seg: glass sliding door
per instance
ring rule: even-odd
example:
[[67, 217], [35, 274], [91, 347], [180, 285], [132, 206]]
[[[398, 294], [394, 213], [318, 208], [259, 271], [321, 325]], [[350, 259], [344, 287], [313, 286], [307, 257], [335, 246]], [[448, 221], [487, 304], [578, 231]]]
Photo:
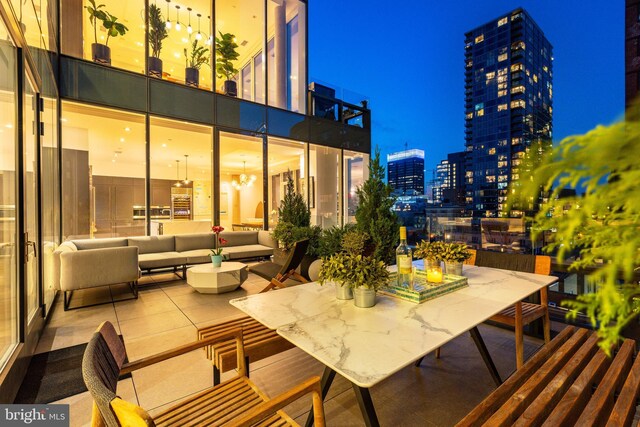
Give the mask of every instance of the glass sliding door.
[[[150, 222], [151, 235], [209, 232], [213, 221], [212, 137], [213, 132], [211, 127], [185, 122], [153, 117], [150, 120], [151, 161]], [[181, 207], [186, 207], [186, 211], [180, 211]]]
[[313, 225], [319, 225], [323, 228], [328, 228], [337, 225], [341, 225], [340, 193], [341, 189], [341, 171], [340, 162], [341, 150], [334, 148], [316, 145], [310, 145], [309, 152], [309, 204], [311, 215], [311, 220]]
[[27, 319], [31, 322], [40, 305], [39, 273], [38, 264], [38, 244], [39, 240], [38, 231], [38, 183], [37, 179], [38, 163], [37, 155], [38, 149], [38, 137], [37, 132], [38, 126], [38, 95], [28, 77], [25, 74], [25, 83], [23, 137], [23, 143], [22, 148], [24, 157], [22, 163], [24, 169], [23, 178], [24, 221], [25, 227], [25, 259], [26, 263], [25, 270], [25, 280], [27, 307]]
[[269, 137], [268, 152], [268, 171], [267, 175], [268, 183], [269, 205], [269, 228], [273, 229], [279, 220], [278, 216], [278, 212], [281, 202], [285, 198], [287, 183], [290, 178], [293, 182], [294, 190], [298, 193], [303, 195], [304, 199], [307, 200], [306, 177], [306, 143], [285, 140], [280, 138]]
[[145, 218], [136, 214], [135, 206], [145, 206], [146, 153], [145, 116], [122, 111], [68, 102], [62, 102], [62, 142], [63, 236], [64, 240], [84, 238], [137, 236], [145, 234]]
[[343, 201], [344, 219], [345, 223], [356, 223], [355, 214], [358, 203], [357, 189], [361, 186], [368, 177], [369, 154], [344, 150], [343, 155]]
[[219, 131], [220, 198], [217, 203], [217, 207], [220, 217], [220, 225], [229, 230], [263, 229], [264, 224], [263, 155], [263, 138], [254, 136]]
[[17, 220], [19, 213], [17, 209], [17, 198], [16, 173], [17, 169], [16, 156], [17, 132], [17, 104], [16, 100], [17, 80], [16, 72], [17, 68], [17, 50], [9, 40], [4, 24], [0, 20], [0, 55], [4, 60], [0, 61], [0, 370], [3, 369], [18, 342], [18, 241]]

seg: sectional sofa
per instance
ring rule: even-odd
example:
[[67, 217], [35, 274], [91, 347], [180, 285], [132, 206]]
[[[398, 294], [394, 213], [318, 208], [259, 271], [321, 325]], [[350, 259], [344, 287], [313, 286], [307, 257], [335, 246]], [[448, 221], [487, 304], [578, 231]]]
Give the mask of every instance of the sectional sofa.
[[[69, 305], [71, 294], [74, 290], [105, 286], [118, 283], [129, 283], [135, 296], [137, 297], [137, 281], [141, 272], [149, 272], [153, 270], [171, 268], [176, 271], [181, 268], [184, 278], [187, 266], [210, 262], [211, 250], [214, 246], [215, 235], [210, 233], [168, 236], [151, 236], [73, 240], [65, 242], [58, 247], [54, 253], [54, 285], [65, 294], [65, 310]], [[228, 261], [272, 256], [277, 244], [268, 231], [236, 231], [224, 232], [219, 235], [228, 242], [223, 248], [223, 254]]]

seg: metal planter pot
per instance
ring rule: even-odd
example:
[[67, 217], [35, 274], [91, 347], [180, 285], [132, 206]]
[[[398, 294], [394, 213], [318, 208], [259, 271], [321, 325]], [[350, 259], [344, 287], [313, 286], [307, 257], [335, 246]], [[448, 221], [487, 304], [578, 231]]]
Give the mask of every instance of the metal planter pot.
[[336, 298], [340, 300], [350, 300], [354, 298], [353, 290], [350, 286], [336, 282], [334, 282], [335, 287], [336, 291]]
[[354, 301], [355, 306], [362, 308], [369, 308], [374, 306], [376, 302], [376, 291], [372, 289], [361, 287], [353, 289]]
[[110, 49], [108, 46], [98, 43], [92, 43], [91, 47], [92, 51], [92, 60], [97, 63], [107, 65], [111, 65]]
[[462, 276], [463, 263], [461, 262], [449, 263], [444, 262], [445, 268], [444, 272], [447, 274]]

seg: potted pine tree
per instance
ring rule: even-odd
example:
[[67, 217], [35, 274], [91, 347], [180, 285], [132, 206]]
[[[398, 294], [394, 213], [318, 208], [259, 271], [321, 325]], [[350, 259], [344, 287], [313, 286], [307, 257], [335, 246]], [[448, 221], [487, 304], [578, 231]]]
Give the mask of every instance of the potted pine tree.
[[149, 24], [148, 39], [149, 47], [151, 51], [151, 55], [148, 59], [148, 74], [153, 77], [162, 78], [163, 68], [163, 63], [159, 56], [162, 49], [162, 41], [168, 37], [167, 29], [160, 8], [153, 4], [149, 4], [149, 15], [148, 20]]
[[184, 53], [186, 62], [185, 75], [185, 82], [188, 86], [197, 87], [199, 86], [199, 71], [203, 64], [209, 64], [209, 49], [204, 46], [199, 45], [199, 42], [196, 38], [191, 44], [189, 49], [185, 48]]
[[237, 83], [230, 79], [239, 72], [234, 66], [233, 61], [238, 60], [239, 54], [236, 50], [238, 47], [234, 40], [236, 35], [229, 33], [225, 33], [219, 32], [220, 37], [215, 37], [216, 53], [216, 73], [219, 78], [227, 77], [223, 84], [223, 91], [225, 95], [236, 97], [237, 95]]
[[[89, 0], [90, 5], [85, 7], [88, 11], [91, 23], [94, 29], [94, 42], [91, 46], [92, 50], [92, 60], [97, 63], [109, 65], [111, 64], [110, 48], [108, 46], [108, 42], [111, 37], [124, 36], [129, 29], [124, 24], [117, 22], [118, 18], [112, 15], [104, 9], [105, 4], [96, 5], [95, 0]], [[97, 32], [98, 24], [98, 20], [101, 21], [102, 25], [107, 31], [107, 37], [104, 44], [98, 43]]]

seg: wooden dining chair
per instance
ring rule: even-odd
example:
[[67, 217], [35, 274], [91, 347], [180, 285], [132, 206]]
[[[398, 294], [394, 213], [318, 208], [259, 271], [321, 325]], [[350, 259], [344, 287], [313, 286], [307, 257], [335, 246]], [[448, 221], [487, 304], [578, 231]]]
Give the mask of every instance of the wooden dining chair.
[[[84, 381], [94, 400], [91, 425], [112, 427], [125, 426], [172, 426], [201, 425], [248, 426], [257, 424], [261, 425], [294, 426], [299, 425], [280, 409], [308, 394], [312, 395], [314, 419], [317, 426], [324, 426], [324, 413], [321, 391], [320, 378], [316, 376], [269, 400], [245, 374], [243, 338], [241, 327], [236, 329], [129, 363], [126, 362], [126, 351], [112, 324], [104, 321], [94, 334], [88, 344], [83, 357], [82, 368]], [[192, 351], [199, 348], [232, 338], [237, 345], [238, 375], [218, 385], [197, 393], [151, 417], [144, 409], [133, 403], [125, 401], [116, 395], [116, 387], [119, 376]]]
[[[524, 363], [524, 354], [523, 331], [524, 326], [529, 324], [538, 319], [542, 318], [545, 344], [550, 341], [550, 325], [548, 305], [548, 289], [545, 287], [540, 290], [540, 303], [521, 301], [512, 306], [505, 309], [493, 316], [488, 320], [498, 323], [514, 327], [516, 344], [516, 364], [519, 369]], [[546, 275], [551, 275], [551, 258], [547, 256], [518, 254], [479, 250], [480, 251], [471, 250], [473, 256], [465, 262], [471, 265]]]

